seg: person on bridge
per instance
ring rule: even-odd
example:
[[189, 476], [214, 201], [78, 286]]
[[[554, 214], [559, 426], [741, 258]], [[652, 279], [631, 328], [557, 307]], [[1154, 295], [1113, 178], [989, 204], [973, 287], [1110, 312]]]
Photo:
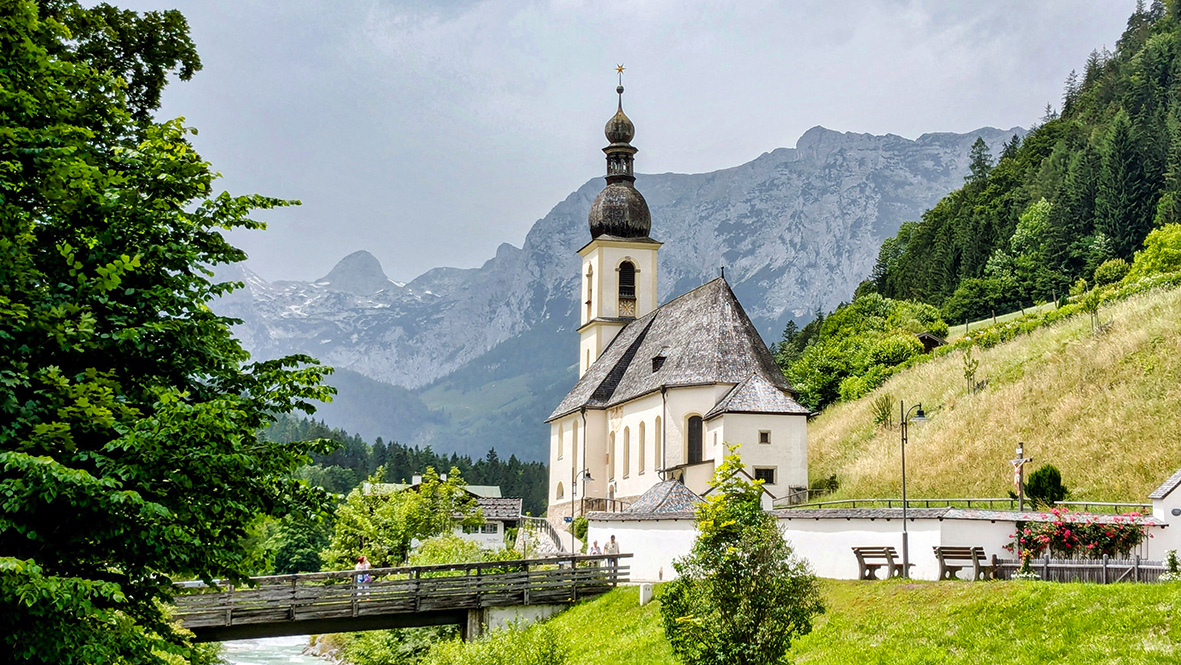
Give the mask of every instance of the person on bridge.
[[[372, 576], [368, 572], [356, 575], [356, 582], [358, 590], [358, 595], [369, 595], [369, 584], [372, 580]], [[365, 555], [361, 555], [358, 560], [354, 570], [361, 571], [366, 571], [371, 568], [371, 564]]]
[[610, 541], [606, 545], [604, 552], [604, 554], [611, 555], [617, 555], [620, 553], [619, 546], [614, 535], [610, 535]]
[[602, 551], [599, 545], [597, 540], [595, 540], [590, 550], [587, 554], [594, 555], [601, 555]]

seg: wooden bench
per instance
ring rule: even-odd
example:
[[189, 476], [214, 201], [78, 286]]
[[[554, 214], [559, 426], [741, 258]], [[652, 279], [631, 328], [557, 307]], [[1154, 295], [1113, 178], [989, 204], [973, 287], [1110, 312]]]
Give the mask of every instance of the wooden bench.
[[[877, 580], [876, 571], [880, 568], [886, 567], [887, 573], [887, 578], [903, 577], [903, 570], [902, 563], [897, 560], [898, 556], [894, 547], [856, 547], [852, 548], [859, 564], [859, 579], [866, 580]], [[913, 567], [913, 562], [908, 566]]]
[[[983, 547], [950, 547], [934, 546], [934, 552], [939, 564], [939, 580], [959, 579], [957, 572], [971, 564], [973, 571], [973, 580], [982, 580], [995, 578], [995, 571], [993, 565], [987, 564]], [[961, 565], [953, 564], [960, 561]]]

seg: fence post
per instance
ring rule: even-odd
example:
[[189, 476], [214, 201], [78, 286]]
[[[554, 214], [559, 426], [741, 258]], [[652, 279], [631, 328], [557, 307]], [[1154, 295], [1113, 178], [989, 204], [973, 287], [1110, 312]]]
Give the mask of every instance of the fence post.
[[572, 587], [572, 601], [576, 603], [578, 599], [577, 590], [578, 589], [577, 582], [576, 571], [577, 561], [573, 554], [570, 558], [570, 576]]
[[1104, 554], [1102, 558], [1102, 573], [1103, 577], [1102, 582], [1104, 584], [1108, 584], [1109, 582], [1108, 568], [1109, 558], [1108, 554]]
[[531, 584], [530, 575], [530, 563], [524, 563], [525, 583], [523, 595], [523, 601], [525, 605], [530, 605], [530, 588]]
[[296, 619], [296, 604], [297, 586], [298, 574], [292, 574], [291, 577], [290, 603], [289, 610], [289, 619], [293, 621]]
[[225, 617], [225, 626], [232, 626], [232, 615], [234, 599], [234, 584], [230, 584], [226, 586], [228, 590], [227, 599], [227, 605]]
[[1043, 575], [1042, 577], [1043, 581], [1049, 581], [1050, 559], [1050, 555], [1045, 553], [1043, 560]]
[[421, 569], [417, 568], [414, 571], [414, 586], [415, 590], [414, 595], [414, 606], [416, 612], [420, 611], [421, 597]]
[[1136, 554], [1133, 561], [1134, 582], [1140, 582], [1140, 564], [1141, 558], [1139, 554]]

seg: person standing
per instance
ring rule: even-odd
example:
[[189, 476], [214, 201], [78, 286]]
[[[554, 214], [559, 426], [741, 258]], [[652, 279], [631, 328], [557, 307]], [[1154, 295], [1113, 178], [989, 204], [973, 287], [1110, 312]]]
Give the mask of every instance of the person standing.
[[602, 555], [602, 550], [599, 545], [596, 539], [593, 544], [588, 553], [588, 554], [593, 555]]
[[620, 553], [619, 546], [614, 535], [610, 535], [610, 539], [605, 548], [604, 553], [608, 555], [617, 555]]
[[[356, 575], [357, 595], [369, 595], [369, 584], [372, 580], [371, 575], [367, 572], [363, 572], [360, 574]], [[372, 566], [365, 555], [360, 555], [355, 566], [355, 571], [368, 571]]]

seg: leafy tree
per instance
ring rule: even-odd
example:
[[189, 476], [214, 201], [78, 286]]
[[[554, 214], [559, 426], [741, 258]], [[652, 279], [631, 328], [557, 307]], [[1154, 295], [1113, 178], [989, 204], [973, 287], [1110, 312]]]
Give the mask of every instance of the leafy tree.
[[1124, 278], [1129, 271], [1129, 266], [1127, 262], [1122, 259], [1110, 259], [1099, 266], [1095, 271], [1094, 280], [1096, 286], [1103, 286], [1118, 282]]
[[123, 13], [103, 4], [87, 9], [72, 1], [7, 0], [0, 14], [0, 498], [0, 641], [8, 663], [153, 663], [201, 657], [167, 622], [164, 608], [172, 597], [171, 577], [242, 579], [259, 563], [250, 549], [261, 517], [317, 513], [326, 497], [291, 477], [315, 447], [307, 443], [274, 444], [255, 435], [278, 414], [313, 410], [312, 403], [330, 396], [312, 359], [300, 356], [253, 363], [229, 330], [233, 321], [211, 313], [207, 303], [238, 285], [210, 282], [211, 267], [246, 258], [224, 239], [228, 230], [263, 228], [249, 217], [251, 210], [286, 205], [277, 199], [213, 193], [215, 174], [185, 140], [191, 132], [180, 121], [156, 122], [151, 116], [168, 75], [188, 78], [199, 66], [183, 16], [176, 12]]
[[1131, 267], [1126, 277], [1127, 280], [1131, 281], [1158, 274], [1165, 274], [1181, 271], [1181, 224], [1170, 224], [1150, 232], [1144, 242], [1144, 249], [1136, 253]]
[[816, 581], [805, 563], [796, 557], [779, 530], [776, 519], [760, 508], [761, 481], [747, 481], [740, 458], [731, 450], [715, 473], [713, 481], [714, 492], [697, 508], [696, 521], [699, 534], [690, 553], [673, 563], [679, 578], [666, 584], [660, 595], [660, 609], [666, 635], [675, 652], [688, 665], [760, 665], [789, 662], [788, 651], [793, 640], [811, 631], [812, 617], [824, 611]]
[[1068, 489], [1063, 485], [1061, 475], [1058, 469], [1052, 465], [1045, 464], [1032, 473], [1026, 482], [1025, 494], [1037, 504], [1051, 506], [1066, 499], [1069, 494]]
[[273, 574], [285, 574], [321, 571], [323, 562], [320, 554], [329, 544], [330, 527], [322, 520], [288, 518], [281, 523], [275, 538], [276, 543], [273, 570]]
[[375, 568], [403, 564], [409, 556], [413, 540], [423, 541], [448, 532], [457, 524], [471, 526], [482, 524], [484, 519], [475, 499], [465, 489], [466, 485], [458, 469], [453, 467], [445, 481], [431, 467], [425, 471], [421, 483], [415, 488], [398, 490], [381, 484], [384, 470], [380, 470], [368, 479], [367, 483], [351, 491], [335, 512], [335, 525], [330, 544], [322, 557], [327, 568], [338, 570], [351, 568], [359, 556], [365, 555]]

